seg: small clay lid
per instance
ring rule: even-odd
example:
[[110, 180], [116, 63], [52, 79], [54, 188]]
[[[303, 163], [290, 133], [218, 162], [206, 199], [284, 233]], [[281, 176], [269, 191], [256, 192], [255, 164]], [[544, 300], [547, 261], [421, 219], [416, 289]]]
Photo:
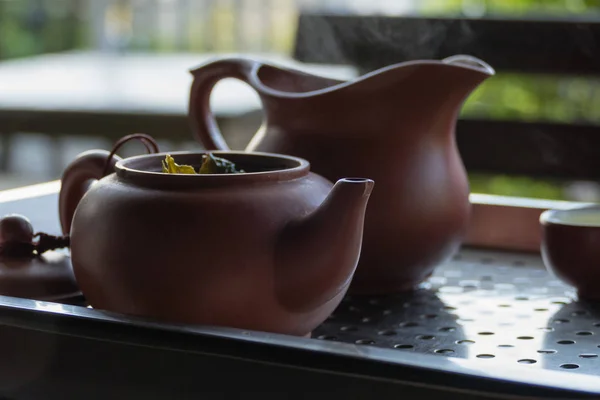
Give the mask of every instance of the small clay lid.
[[77, 285], [73, 271], [70, 257], [62, 251], [47, 251], [40, 256], [24, 257], [17, 258], [5, 257], [0, 257], [0, 295], [49, 301], [64, 299], [79, 295], [80, 291]]
[[70, 238], [50, 235], [42, 232], [34, 233], [34, 229], [28, 218], [22, 215], [10, 214], [0, 218], [0, 295], [50, 301], [63, 299], [79, 295], [79, 289], [75, 279], [70, 258], [66, 250], [56, 250], [67, 248], [70, 243]]

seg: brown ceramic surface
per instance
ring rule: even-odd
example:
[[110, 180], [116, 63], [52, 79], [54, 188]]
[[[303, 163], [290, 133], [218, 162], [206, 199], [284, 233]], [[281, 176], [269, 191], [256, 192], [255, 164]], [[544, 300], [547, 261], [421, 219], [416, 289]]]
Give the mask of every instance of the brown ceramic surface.
[[[217, 175], [170, 175], [159, 172], [164, 154], [140, 156], [117, 161], [114, 173], [96, 182], [80, 200], [85, 182], [100, 177], [106, 152], [87, 152], [72, 163], [63, 174], [60, 208], [63, 231], [71, 233], [71, 249], [76, 279], [92, 307], [177, 322], [217, 325], [298, 335], [306, 335], [329, 316], [345, 294], [359, 258], [366, 205], [374, 182], [367, 179], [342, 179], [335, 184], [309, 171], [309, 162], [294, 157], [236, 152], [215, 153], [232, 161], [249, 173]], [[172, 153], [177, 163], [198, 167], [203, 153]]]
[[542, 244], [541, 249], [544, 262], [548, 270], [566, 283], [575, 287], [580, 297], [591, 300], [600, 300], [600, 206], [585, 206], [567, 210], [549, 210], [543, 213], [540, 218], [542, 233]]
[[399, 291], [410, 289], [430, 275], [436, 266], [450, 257], [458, 248], [465, 234], [470, 212], [468, 179], [455, 143], [454, 132], [457, 116], [465, 99], [480, 84], [494, 73], [493, 69], [478, 59], [466, 56], [459, 56], [441, 61], [416, 61], [391, 66], [369, 74], [350, 82], [342, 82], [244, 58], [221, 59], [204, 65], [192, 71], [194, 79], [190, 95], [190, 118], [195, 136], [206, 148], [226, 150], [227, 146], [216, 125], [210, 111], [209, 98], [211, 90], [221, 78], [239, 78], [257, 90], [263, 104], [266, 122], [247, 147], [246, 151], [266, 151], [293, 155], [309, 160], [315, 172], [333, 180], [346, 176], [366, 176], [377, 182], [378, 188], [371, 198], [365, 224], [365, 235], [360, 263], [351, 288], [353, 292], [374, 293]]
[[77, 295], [79, 291], [73, 272], [70, 257], [62, 253], [54, 251], [49, 251], [40, 256], [21, 258], [0, 257], [0, 295], [41, 300], [53, 300], [65, 298]]

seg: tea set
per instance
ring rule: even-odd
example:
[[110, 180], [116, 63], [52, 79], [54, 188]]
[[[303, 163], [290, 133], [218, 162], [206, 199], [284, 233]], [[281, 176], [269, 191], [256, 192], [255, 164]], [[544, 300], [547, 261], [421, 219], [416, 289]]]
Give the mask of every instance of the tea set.
[[[215, 59], [193, 70], [188, 113], [193, 135], [206, 151], [161, 153], [152, 138], [139, 134], [121, 140], [112, 151], [92, 150], [80, 154], [62, 173], [59, 212], [63, 235], [42, 251], [29, 235], [24, 241], [26, 253], [17, 255], [6, 238], [10, 236], [0, 228], [0, 293], [35, 298], [81, 291], [91, 307], [169, 322], [216, 325], [302, 336], [308, 335], [335, 310], [346, 293], [386, 295], [413, 290], [459, 250], [470, 218], [469, 184], [454, 138], [456, 122], [463, 103], [476, 88], [495, 73], [492, 67], [475, 57], [459, 55], [441, 60], [416, 60], [392, 65], [348, 81], [340, 81], [245, 57]], [[599, 207], [576, 210], [552, 210], [542, 214], [543, 256], [550, 270], [580, 289], [580, 295], [600, 299], [593, 285], [600, 280], [600, 220], [590, 223], [600, 212]], [[225, 77], [243, 80], [260, 95], [266, 120], [244, 151], [231, 151], [217, 127], [208, 102], [214, 86]], [[209, 155], [240, 168], [237, 173], [197, 173]], [[115, 155], [120, 145], [135, 138], [145, 144], [149, 154], [125, 158]], [[189, 174], [164, 170], [165, 156], [186, 167]], [[60, 247], [70, 247], [70, 258], [56, 258]], [[28, 276], [30, 284], [23, 283], [21, 277]]]

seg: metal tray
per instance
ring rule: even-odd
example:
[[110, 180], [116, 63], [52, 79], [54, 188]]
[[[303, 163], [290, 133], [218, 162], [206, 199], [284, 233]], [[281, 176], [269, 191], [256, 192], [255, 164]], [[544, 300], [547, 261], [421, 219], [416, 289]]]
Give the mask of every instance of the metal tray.
[[433, 277], [414, 293], [392, 296], [348, 296], [330, 318], [314, 332], [311, 339], [223, 328], [168, 325], [87, 308], [82, 297], [59, 303], [0, 297], [0, 398], [61, 398], [196, 398], [200, 395], [217, 398], [239, 398], [241, 393], [259, 395], [265, 398], [385, 398], [412, 397], [477, 399], [498, 398], [600, 398], [600, 306], [577, 301], [574, 291], [546, 273], [539, 256], [465, 249], [452, 261], [438, 268]]
[[540, 256], [484, 251], [465, 250], [451, 262], [440, 267], [422, 289], [411, 295], [384, 297], [347, 298], [329, 320], [315, 332], [316, 338], [381, 347], [406, 352], [431, 354], [443, 357], [473, 358], [485, 359], [491, 368], [500, 363], [518, 364], [525, 372], [532, 368], [569, 371], [600, 376], [600, 305], [577, 301], [575, 292], [546, 272]]

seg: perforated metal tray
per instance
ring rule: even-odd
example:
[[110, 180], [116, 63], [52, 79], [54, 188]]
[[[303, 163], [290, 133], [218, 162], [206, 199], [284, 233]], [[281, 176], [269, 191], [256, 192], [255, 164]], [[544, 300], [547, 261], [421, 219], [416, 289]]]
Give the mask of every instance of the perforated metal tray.
[[[347, 297], [331, 317], [315, 331], [311, 339], [217, 327], [171, 325], [87, 308], [84, 299], [76, 298], [56, 303], [0, 296], [0, 399], [90, 399], [239, 398], [241, 392], [254, 394], [263, 398], [350, 398], [355, 399], [392, 398], [465, 399], [562, 398], [600, 398], [600, 306], [577, 301], [573, 290], [546, 273], [539, 256], [465, 249], [452, 261], [438, 268], [433, 277], [414, 293], [387, 297]], [[0, 213], [19, 212], [31, 218], [37, 230], [52, 233], [60, 233], [57, 214], [46, 212], [57, 208], [57, 194], [53, 194], [10, 201], [0, 199]]]
[[[134, 393], [148, 399], [168, 397], [202, 375], [202, 384], [193, 386], [190, 396], [215, 395], [220, 398], [238, 398], [240, 390], [261, 393], [262, 398], [293, 397], [330, 398], [329, 392], [350, 398], [395, 398], [401, 394], [409, 397], [482, 399], [537, 398], [598, 398], [600, 394], [600, 328], [600, 306], [578, 301], [572, 289], [553, 278], [545, 270], [539, 256], [472, 250], [463, 250], [454, 260], [438, 268], [433, 277], [413, 293], [390, 296], [348, 296], [328, 320], [314, 331], [311, 339], [217, 327], [171, 325], [92, 309], [80, 297], [57, 303], [0, 297], [0, 370], [9, 371], [9, 375], [0, 375], [0, 398], [81, 398], [93, 392], [97, 398], [130, 398]], [[103, 383], [115, 380], [115, 361], [119, 364], [118, 382], [104, 388]], [[90, 363], [94, 359], [94, 375], [79, 366]], [[226, 376], [237, 384], [224, 386], [218, 382]], [[15, 390], [13, 382], [27, 382]], [[33, 378], [29, 373], [44, 370]]]
[[486, 359], [491, 367], [500, 362], [517, 364], [525, 368], [542, 368], [600, 375], [600, 305], [578, 301], [574, 290], [556, 279], [546, 271], [540, 257], [535, 255], [469, 250], [463, 250], [454, 260], [438, 268], [430, 280], [414, 293], [383, 297], [346, 297], [335, 313], [312, 335], [317, 339], [345, 342], [391, 349], [401, 352], [427, 353], [443, 357], [450, 357]]
[[464, 249], [450, 262], [438, 268], [432, 277], [415, 292], [389, 296], [347, 296], [328, 320], [313, 332], [312, 338], [389, 349], [394, 351], [430, 354], [442, 357], [456, 357], [466, 359], [485, 359], [490, 367], [500, 363], [504, 365], [512, 363], [527, 368], [537, 368], [575, 372], [600, 376], [600, 304], [578, 301], [575, 291], [549, 274], [538, 255]]

